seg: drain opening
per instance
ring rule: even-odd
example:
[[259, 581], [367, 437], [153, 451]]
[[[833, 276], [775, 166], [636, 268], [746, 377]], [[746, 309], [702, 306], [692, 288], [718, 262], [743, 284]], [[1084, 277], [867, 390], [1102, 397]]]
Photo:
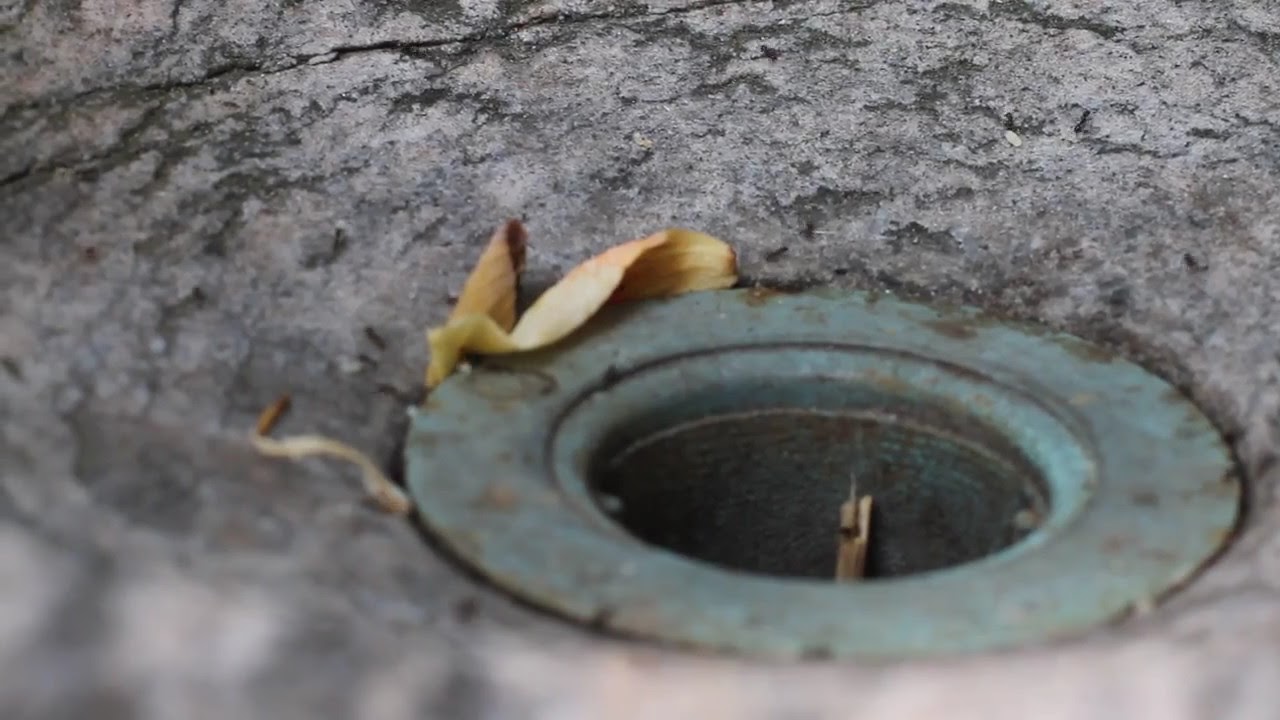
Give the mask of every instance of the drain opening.
[[1020, 451], [979, 419], [947, 408], [911, 406], [841, 412], [766, 408], [688, 419], [653, 432], [652, 422], [617, 429], [594, 456], [589, 482], [619, 525], [640, 540], [722, 568], [776, 576], [832, 579], [836, 560], [839, 505], [848, 498], [851, 474], [856, 475], [858, 492], [875, 498], [865, 579], [890, 578], [961, 565], [1006, 549], [1033, 531], [1037, 520], [1046, 516], [1049, 497], [1040, 473]]

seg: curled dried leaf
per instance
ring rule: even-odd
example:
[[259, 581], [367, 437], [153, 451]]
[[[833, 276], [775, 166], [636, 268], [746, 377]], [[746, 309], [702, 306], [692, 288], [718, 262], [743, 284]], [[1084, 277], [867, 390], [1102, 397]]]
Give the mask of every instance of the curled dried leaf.
[[315, 456], [327, 456], [349, 461], [360, 468], [364, 488], [385, 511], [400, 515], [407, 514], [412, 508], [412, 503], [406, 494], [387, 478], [374, 462], [359, 450], [338, 441], [321, 436], [311, 435], [293, 436], [278, 440], [255, 434], [250, 438], [256, 449], [265, 455], [297, 460]]
[[690, 292], [728, 288], [737, 282], [737, 254], [724, 242], [707, 234], [681, 229], [672, 229], [658, 234], [665, 240], [649, 247], [635, 258], [609, 302], [619, 302], [666, 297]]
[[473, 274], [498, 279], [466, 284], [476, 288], [476, 296], [468, 300], [466, 313], [455, 309], [446, 324], [427, 333], [431, 356], [426, 379], [427, 388], [436, 386], [452, 372], [464, 354], [500, 354], [527, 351], [551, 345], [578, 329], [606, 303], [663, 297], [694, 291], [731, 287], [737, 280], [736, 254], [728, 244], [707, 234], [681, 229], [669, 229], [613, 247], [579, 265], [537, 299], [513, 327], [506, 326], [486, 308], [494, 306], [493, 298], [514, 294], [518, 271], [500, 278], [489, 266], [498, 265], [501, 255], [492, 241]]
[[509, 220], [494, 233], [472, 272], [469, 276], [450, 316], [450, 320], [476, 315], [490, 316], [501, 329], [509, 330], [514, 326], [516, 318], [516, 305], [519, 277], [523, 270], [526, 252], [527, 232], [520, 220]]
[[469, 315], [452, 321], [427, 333], [430, 356], [425, 384], [430, 389], [444, 380], [457, 366], [464, 352], [498, 354], [515, 351], [519, 349], [512, 341], [509, 334], [487, 315]]

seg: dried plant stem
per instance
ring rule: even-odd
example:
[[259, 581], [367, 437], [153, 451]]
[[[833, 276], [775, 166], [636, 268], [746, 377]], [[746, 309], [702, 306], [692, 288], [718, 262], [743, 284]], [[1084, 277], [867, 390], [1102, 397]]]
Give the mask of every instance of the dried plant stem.
[[285, 394], [280, 396], [272, 403], [265, 408], [259, 415], [256, 426], [256, 431], [257, 435], [262, 436], [268, 435], [278, 422], [285, 412], [287, 412], [291, 403], [291, 399], [289, 395]]
[[380, 507], [388, 512], [400, 515], [407, 514], [412, 508], [412, 503], [408, 496], [389, 480], [373, 461], [360, 451], [336, 440], [321, 436], [309, 435], [291, 436], [278, 441], [255, 433], [250, 440], [259, 452], [269, 456], [293, 459], [301, 459], [313, 456], [328, 456], [348, 461], [360, 467], [364, 489], [376, 500]]

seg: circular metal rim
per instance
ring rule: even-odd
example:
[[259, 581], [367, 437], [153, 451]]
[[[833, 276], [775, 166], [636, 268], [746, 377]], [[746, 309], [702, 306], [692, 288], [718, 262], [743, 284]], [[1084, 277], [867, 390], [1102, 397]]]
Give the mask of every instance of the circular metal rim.
[[[901, 395], [907, 390], [931, 405], [968, 404], [1004, 407], [1003, 426], [995, 429], [1043, 471], [1043, 487], [1054, 500], [1033, 534], [997, 552], [966, 564], [1007, 562], [1044, 542], [1051, 532], [1068, 527], [1092, 497], [1097, 478], [1092, 444], [1074, 436], [1084, 430], [1067, 428], [1066, 422], [1036, 400], [939, 361], [873, 347], [842, 344], [756, 343], [676, 356], [653, 363], [618, 371], [619, 378], [606, 393], [590, 391], [572, 400], [550, 432], [550, 477], [565, 499], [579, 514], [596, 520], [600, 530], [632, 539], [602, 508], [586, 483], [581, 482], [580, 458], [592, 453], [623, 419], [606, 412], [578, 412], [595, 400], [624, 408], [649, 407], [709, 392], [696, 384], [721, 374], [717, 368], [731, 354], [734, 374], [749, 381], [732, 380], [727, 384], [741, 389], [745, 383], [757, 395], [767, 395], [771, 389], [764, 383], [793, 387], [792, 381], [816, 380], [849, 386], [897, 388], [884, 394]], [[837, 398], [809, 397], [805, 410], [838, 412], [850, 410]], [[722, 415], [738, 408], [713, 408], [707, 415]], [[726, 396], [724, 384], [715, 383], [716, 392]], [[903, 582], [904, 576], [876, 582]], [[951, 567], [931, 572], [955, 574]], [[893, 373], [884, 371], [892, 363]]]
[[[436, 389], [412, 424], [406, 450], [408, 484], [423, 522], [458, 557], [500, 588], [538, 607], [613, 632], [686, 646], [767, 656], [905, 657], [986, 650], [1060, 638], [1105, 622], [1176, 587], [1213, 556], [1234, 530], [1241, 495], [1229, 453], [1212, 425], [1182, 394], [1158, 378], [1073, 336], [992, 321], [970, 307], [944, 310], [857, 292], [813, 292], [790, 295], [751, 290], [727, 290], [609, 308], [573, 338], [545, 351], [492, 359], [474, 372], [456, 375]], [[554, 429], [587, 397], [608, 404], [608, 394], [632, 369], [729, 348], [792, 347], [835, 344], [960, 367], [1009, 392], [1029, 397], [1075, 435], [1096, 465], [1096, 482], [1063, 508], [1057, 501], [1048, 528], [1002, 553], [956, 568], [886, 581], [841, 585], [749, 575], [715, 568], [634, 540], [554, 480], [585, 464], [582, 450], [558, 451]], [[1038, 379], [1051, 369], [1053, 387]]]

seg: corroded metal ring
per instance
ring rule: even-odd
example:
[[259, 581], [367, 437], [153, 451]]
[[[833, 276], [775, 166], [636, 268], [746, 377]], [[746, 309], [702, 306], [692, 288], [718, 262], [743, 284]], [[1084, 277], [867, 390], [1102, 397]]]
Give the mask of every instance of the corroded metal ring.
[[[426, 527], [465, 563], [506, 591], [534, 605], [607, 631], [681, 645], [759, 655], [900, 657], [993, 649], [1071, 635], [1153, 601], [1187, 579], [1225, 543], [1236, 523], [1241, 489], [1228, 451], [1207, 419], [1175, 389], [1138, 367], [1072, 336], [994, 321], [971, 309], [942, 310], [861, 293], [819, 292], [790, 295], [731, 289], [611, 308], [566, 342], [546, 351], [488, 360], [440, 385], [414, 419], [406, 449], [409, 487]], [[886, 540], [874, 555], [878, 576], [850, 584], [819, 577], [834, 549], [834, 516], [846, 474], [864, 479], [863, 489], [884, 501], [875, 522]]]

